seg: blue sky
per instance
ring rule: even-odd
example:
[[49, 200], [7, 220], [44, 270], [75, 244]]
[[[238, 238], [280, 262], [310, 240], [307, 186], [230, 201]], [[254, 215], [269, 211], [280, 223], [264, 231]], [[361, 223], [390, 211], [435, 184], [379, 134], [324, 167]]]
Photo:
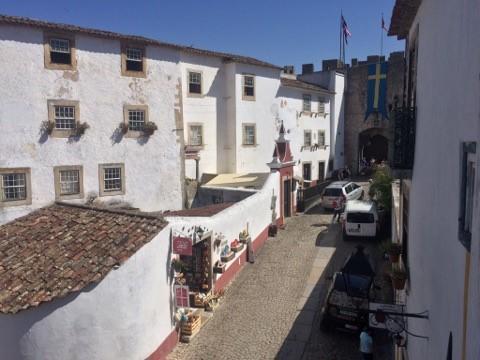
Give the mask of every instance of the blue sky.
[[[299, 0], [295, 1], [273, 0], [245, 0], [239, 1], [219, 0], [45, 0], [0, 0], [0, 14], [24, 16], [131, 34], [141, 35], [179, 44], [252, 56], [279, 65], [294, 64], [298, 72], [302, 63], [314, 63], [317, 69], [323, 59], [339, 57], [339, 15], [342, 8], [352, 34], [346, 52], [347, 61], [353, 57], [362, 59], [371, 54], [380, 54], [380, 25], [382, 11], [388, 27], [394, 0]], [[384, 54], [392, 51], [403, 50], [404, 43], [384, 35]]]

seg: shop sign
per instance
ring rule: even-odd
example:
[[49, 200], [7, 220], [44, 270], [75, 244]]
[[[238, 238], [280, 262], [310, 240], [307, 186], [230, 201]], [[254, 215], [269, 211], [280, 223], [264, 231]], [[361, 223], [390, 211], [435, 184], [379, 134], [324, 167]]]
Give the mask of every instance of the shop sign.
[[192, 254], [192, 239], [185, 237], [177, 236], [173, 236], [173, 253], [180, 255], [186, 255], [191, 256]]
[[175, 306], [178, 308], [186, 308], [190, 307], [189, 300], [189, 287], [184, 285], [174, 285], [175, 302]]

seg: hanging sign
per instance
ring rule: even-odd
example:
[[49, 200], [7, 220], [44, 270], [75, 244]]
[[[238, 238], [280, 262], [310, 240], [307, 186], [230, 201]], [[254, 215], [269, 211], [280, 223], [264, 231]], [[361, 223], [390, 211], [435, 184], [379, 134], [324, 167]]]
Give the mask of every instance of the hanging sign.
[[190, 307], [189, 300], [189, 287], [184, 285], [174, 285], [175, 302], [175, 306], [178, 308], [186, 308]]
[[173, 236], [173, 253], [180, 255], [183, 255], [192, 256], [192, 239], [187, 237], [177, 236]]

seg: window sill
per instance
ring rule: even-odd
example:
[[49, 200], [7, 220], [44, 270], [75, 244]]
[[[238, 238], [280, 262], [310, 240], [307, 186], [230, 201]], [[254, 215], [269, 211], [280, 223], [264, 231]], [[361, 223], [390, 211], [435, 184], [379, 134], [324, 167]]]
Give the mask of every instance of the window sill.
[[146, 78], [146, 74], [143, 70], [142, 72], [138, 71], [132, 71], [124, 70], [126, 71], [122, 71], [122, 76], [128, 77], [145, 78]]
[[194, 151], [203, 150], [205, 146], [205, 144], [199, 145], [197, 145], [187, 144], [188, 148], [191, 150], [196, 150]]
[[31, 205], [32, 203], [32, 202], [30, 198], [28, 198], [24, 200], [8, 201], [4, 201], [0, 202], [0, 208], [12, 207], [25, 205]]
[[246, 147], [249, 148], [247, 147], [253, 148], [258, 146], [258, 144], [242, 144], [242, 147]]
[[56, 200], [59, 201], [68, 200], [83, 199], [84, 197], [84, 193], [82, 192], [78, 194], [62, 195], [56, 196]]
[[204, 98], [205, 96], [204, 94], [200, 93], [187, 93], [187, 97], [190, 98]]
[[123, 191], [100, 191], [100, 192], [99, 196], [102, 197], [112, 196], [121, 195], [125, 195], [125, 191], [121, 190]]
[[49, 135], [54, 138], [68, 138], [76, 136], [76, 129], [63, 130], [55, 129], [49, 134]]
[[54, 70], [64, 70], [75, 71], [76, 69], [76, 65], [72, 64], [67, 64], [55, 63], [47, 62], [49, 63], [45, 63], [45, 69]]
[[254, 101], [256, 100], [255, 97], [256, 96], [242, 96], [242, 100], [247, 101]]

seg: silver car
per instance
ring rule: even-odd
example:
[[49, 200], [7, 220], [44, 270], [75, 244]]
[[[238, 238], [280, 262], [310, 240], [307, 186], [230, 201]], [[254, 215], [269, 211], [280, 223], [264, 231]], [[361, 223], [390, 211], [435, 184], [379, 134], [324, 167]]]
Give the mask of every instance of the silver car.
[[346, 181], [337, 181], [332, 183], [325, 188], [322, 193], [322, 197], [321, 204], [323, 208], [329, 209], [333, 209], [338, 202], [343, 198], [344, 201], [351, 200], [358, 200], [363, 198], [364, 192], [361, 186], [355, 183]]

